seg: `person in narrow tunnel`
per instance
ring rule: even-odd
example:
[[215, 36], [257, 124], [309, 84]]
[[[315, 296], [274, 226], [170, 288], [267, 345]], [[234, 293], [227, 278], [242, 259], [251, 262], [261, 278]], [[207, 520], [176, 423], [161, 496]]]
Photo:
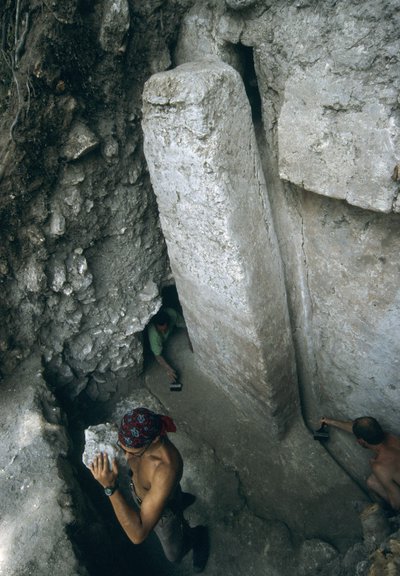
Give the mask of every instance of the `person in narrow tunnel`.
[[392, 510], [398, 513], [400, 512], [400, 439], [394, 435], [384, 431], [379, 423], [375, 418], [368, 416], [363, 416], [351, 421], [343, 421], [325, 417], [321, 418], [321, 424], [334, 427], [350, 433], [354, 434], [358, 442], [361, 446], [374, 452], [374, 456], [370, 461], [372, 473], [367, 480], [367, 486], [378, 500], [390, 506]]
[[165, 307], [160, 310], [152, 319], [147, 329], [148, 333], [150, 348], [155, 357], [156, 361], [164, 368], [168, 376], [171, 389], [177, 391], [181, 389], [181, 383], [178, 382], [178, 376], [176, 371], [169, 363], [163, 354], [164, 345], [173, 331], [175, 327], [182, 328], [186, 330], [190, 350], [193, 351], [190, 339], [187, 331], [185, 322], [181, 314], [174, 309], [169, 307]]
[[128, 537], [135, 545], [143, 542], [153, 529], [159, 539], [165, 555], [170, 562], [179, 562], [192, 548], [193, 554], [193, 571], [198, 573], [203, 571], [207, 562], [209, 546], [208, 539], [208, 529], [204, 526], [190, 527], [183, 515], [184, 509], [194, 501], [195, 496], [181, 491], [180, 482], [183, 472], [183, 460], [178, 450], [168, 437], [167, 433], [177, 431], [173, 419], [168, 416], [157, 414], [146, 408], [141, 407], [129, 411], [122, 419], [118, 434], [118, 446], [123, 452], [130, 469], [132, 495], [138, 507], [137, 511], [128, 504], [118, 486], [118, 466], [115, 458], [110, 468], [108, 456], [105, 452], [98, 454], [90, 465], [90, 469], [95, 479], [103, 486], [105, 494], [109, 497], [118, 521]]

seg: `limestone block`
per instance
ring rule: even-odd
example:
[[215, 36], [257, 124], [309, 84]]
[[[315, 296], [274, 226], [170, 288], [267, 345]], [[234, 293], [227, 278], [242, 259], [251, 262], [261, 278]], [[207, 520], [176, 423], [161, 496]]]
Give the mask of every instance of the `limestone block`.
[[77, 361], [81, 361], [86, 360], [93, 357], [94, 342], [90, 333], [86, 332], [80, 332], [77, 337], [76, 337], [69, 342], [69, 348], [71, 356]]
[[104, 158], [108, 161], [110, 161], [118, 159], [119, 151], [119, 146], [118, 141], [114, 138], [110, 136], [103, 142], [102, 149], [102, 154]]
[[269, 421], [272, 426], [284, 423], [288, 413], [296, 409], [295, 374], [291, 339], [280, 258], [253, 129], [250, 109], [240, 75], [232, 68], [214, 58], [183, 65], [171, 71], [154, 75], [145, 85], [143, 126], [145, 137], [144, 148], [152, 183], [157, 196], [161, 223], [168, 247], [171, 265], [198, 360], [203, 369], [225, 388], [241, 406], [252, 405], [258, 413], [265, 406], [274, 415]]
[[88, 270], [87, 262], [85, 256], [80, 251], [80, 249], [76, 249], [66, 260], [66, 265], [68, 276], [68, 281], [75, 292], [86, 290], [91, 284], [93, 280], [93, 276]]
[[75, 164], [67, 164], [64, 168], [59, 181], [61, 185], [67, 187], [72, 186], [76, 186], [81, 183], [85, 180], [85, 175], [84, 171], [82, 167]]
[[82, 198], [79, 190], [76, 186], [72, 186], [64, 189], [63, 199], [66, 206], [67, 207], [65, 211], [76, 217], [79, 213], [81, 208], [82, 202]]
[[66, 269], [64, 263], [60, 262], [56, 262], [52, 261], [49, 265], [49, 279], [52, 290], [59, 293], [62, 289], [66, 281]]
[[61, 236], [65, 233], [66, 224], [65, 219], [58, 205], [54, 205], [53, 210], [51, 216], [49, 228], [49, 234], [54, 237]]
[[307, 70], [297, 69], [287, 80], [284, 93], [284, 101], [278, 121], [279, 156], [279, 173], [282, 178], [313, 192], [335, 198], [345, 199], [351, 204], [367, 209], [383, 212], [390, 212], [397, 194], [397, 185], [391, 178], [393, 167], [399, 159], [399, 127], [389, 105], [379, 98], [380, 86], [375, 83], [366, 85], [366, 79], [355, 74], [351, 77], [337, 75], [329, 64], [324, 62], [310, 66]]
[[99, 144], [99, 140], [91, 130], [84, 124], [80, 122], [75, 122], [70, 132], [66, 143], [63, 149], [63, 156], [70, 161], [76, 160], [87, 154], [96, 148]]
[[102, 49], [108, 52], [118, 53], [121, 48], [125, 36], [130, 27], [129, 5], [127, 0], [103, 0], [103, 16], [100, 30], [99, 39]]

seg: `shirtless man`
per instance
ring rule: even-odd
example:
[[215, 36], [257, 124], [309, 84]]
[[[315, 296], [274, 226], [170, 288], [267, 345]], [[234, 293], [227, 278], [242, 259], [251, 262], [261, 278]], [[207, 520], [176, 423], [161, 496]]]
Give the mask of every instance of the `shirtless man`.
[[90, 470], [97, 481], [103, 486], [105, 493], [109, 497], [118, 521], [130, 540], [135, 544], [143, 542], [154, 528], [168, 560], [172, 562], [179, 562], [189, 550], [193, 548], [193, 570], [198, 573], [204, 570], [208, 556], [208, 534], [205, 526], [190, 528], [183, 516], [182, 492], [180, 486], [183, 469], [183, 462], [180, 453], [167, 436], [167, 432], [176, 432], [175, 422], [169, 417], [157, 414], [145, 408], [137, 408], [127, 413], [122, 419], [118, 435], [118, 446], [123, 452], [130, 469], [132, 480], [131, 485], [133, 496], [138, 506], [138, 511], [129, 505], [118, 488], [118, 467], [115, 458], [110, 469], [107, 453], [98, 454], [90, 466]]
[[389, 504], [394, 511], [400, 511], [400, 439], [394, 435], [384, 432], [378, 422], [372, 417], [367, 416], [358, 418], [353, 421], [342, 421], [324, 417], [321, 420], [321, 424], [325, 424], [352, 433], [356, 436], [358, 442], [361, 446], [374, 452], [375, 456], [370, 461], [372, 473], [367, 480], [368, 488], [376, 495]]

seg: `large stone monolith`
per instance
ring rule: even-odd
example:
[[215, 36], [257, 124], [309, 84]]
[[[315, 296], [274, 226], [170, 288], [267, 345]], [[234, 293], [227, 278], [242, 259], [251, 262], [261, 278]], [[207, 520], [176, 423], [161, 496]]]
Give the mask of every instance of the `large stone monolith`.
[[243, 412], [266, 416], [271, 430], [282, 431], [297, 407], [297, 397], [294, 359], [280, 255], [275, 234], [251, 118], [251, 110], [240, 75], [231, 67], [215, 59], [211, 59], [182, 65], [171, 71], [156, 74], [145, 84], [143, 126], [145, 137], [145, 153], [153, 186], [157, 196], [161, 222], [177, 287], [198, 361], [203, 370], [214, 378], [242, 408]]

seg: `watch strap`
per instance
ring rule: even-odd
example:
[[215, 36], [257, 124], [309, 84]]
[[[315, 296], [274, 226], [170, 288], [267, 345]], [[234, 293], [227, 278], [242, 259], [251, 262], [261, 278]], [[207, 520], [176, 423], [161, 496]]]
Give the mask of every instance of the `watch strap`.
[[118, 488], [118, 484], [117, 483], [113, 486], [109, 486], [104, 488], [104, 491], [107, 496], [112, 496], [117, 489]]

